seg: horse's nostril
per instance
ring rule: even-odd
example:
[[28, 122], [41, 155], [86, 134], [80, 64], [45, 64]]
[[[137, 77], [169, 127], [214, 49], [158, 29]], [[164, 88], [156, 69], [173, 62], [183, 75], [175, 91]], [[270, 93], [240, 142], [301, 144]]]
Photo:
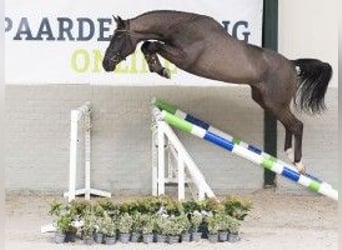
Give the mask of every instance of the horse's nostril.
[[115, 69], [115, 65], [110, 62], [112, 61], [108, 60], [103, 60], [102, 65], [105, 71], [109, 72], [114, 70]]
[[108, 71], [109, 70], [108, 63], [105, 61], [103, 61], [102, 65], [105, 70]]

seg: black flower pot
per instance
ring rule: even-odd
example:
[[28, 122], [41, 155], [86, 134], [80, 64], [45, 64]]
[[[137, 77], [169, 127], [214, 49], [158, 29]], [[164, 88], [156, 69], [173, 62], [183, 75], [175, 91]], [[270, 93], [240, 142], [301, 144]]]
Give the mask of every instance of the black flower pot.
[[129, 243], [130, 239], [130, 234], [128, 233], [120, 233], [120, 237], [119, 238], [121, 243], [126, 243], [124, 244]]
[[75, 242], [76, 238], [76, 233], [72, 232], [66, 232], [65, 235], [65, 242]]
[[179, 236], [178, 235], [176, 236], [170, 236], [172, 235], [168, 236], [168, 243], [170, 244], [174, 244], [179, 243]]
[[184, 232], [181, 236], [181, 241], [184, 242], [190, 242], [191, 240], [191, 234], [187, 232], [185, 234]]
[[94, 239], [97, 244], [102, 244], [104, 241], [104, 234], [102, 233], [96, 233]]
[[220, 242], [224, 242], [228, 240], [228, 231], [219, 231], [218, 234], [218, 241]]
[[218, 241], [218, 234], [217, 233], [215, 234], [208, 234], [208, 238], [209, 242], [213, 243], [217, 243]]
[[131, 237], [131, 242], [140, 242], [141, 238], [141, 233], [136, 232], [132, 232]]
[[90, 245], [94, 244], [94, 237], [90, 236], [85, 236], [87, 237], [84, 237], [83, 241], [85, 245]]
[[106, 236], [105, 239], [105, 244], [107, 245], [111, 245], [115, 244], [116, 240], [116, 236], [115, 235], [113, 236]]
[[229, 233], [228, 236], [228, 241], [232, 243], [236, 242], [240, 240], [240, 238], [238, 234], [239, 233]]
[[191, 237], [192, 241], [196, 242], [200, 241], [200, 240], [202, 236], [202, 232], [192, 232], [192, 236]]
[[154, 242], [153, 241], [153, 234], [143, 234], [142, 238], [143, 236], [143, 242], [147, 244]]
[[66, 237], [65, 233], [59, 232], [55, 232], [55, 236], [54, 237], [55, 243], [60, 244], [60, 243], [64, 243], [65, 241], [65, 237]]

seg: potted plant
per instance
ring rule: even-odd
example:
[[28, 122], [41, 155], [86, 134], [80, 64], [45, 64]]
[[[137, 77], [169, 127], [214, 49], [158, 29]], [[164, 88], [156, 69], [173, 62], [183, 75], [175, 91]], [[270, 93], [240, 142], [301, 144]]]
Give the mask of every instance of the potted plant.
[[228, 230], [229, 230], [228, 239], [229, 242], [235, 242], [240, 240], [239, 234], [240, 224], [239, 220], [230, 216], [227, 216]]
[[165, 234], [166, 234], [168, 239], [168, 243], [171, 244], [178, 243], [183, 229], [180, 223], [180, 221], [179, 216], [176, 216], [172, 215], [167, 218], [167, 222], [165, 226]]
[[94, 239], [96, 243], [100, 244], [104, 242], [105, 230], [105, 224], [104, 215], [100, 216], [101, 215], [96, 215], [95, 220], [95, 232]]
[[56, 223], [56, 227], [57, 231], [55, 235], [55, 239], [56, 243], [61, 243], [62, 239], [65, 242], [75, 242], [75, 238], [77, 230], [77, 228], [72, 225], [73, 219], [74, 219], [72, 214], [70, 212], [66, 212], [64, 213], [63, 213], [57, 218]]
[[218, 225], [218, 241], [221, 242], [227, 241], [228, 235], [228, 220], [229, 215], [224, 212], [224, 210], [219, 210], [217, 214], [216, 214]]
[[139, 242], [141, 238], [142, 230], [142, 216], [140, 212], [135, 212], [132, 216], [133, 221], [132, 226], [131, 238], [131, 242]]
[[125, 213], [119, 217], [118, 222], [118, 230], [120, 234], [120, 242], [124, 243], [128, 243], [130, 239], [130, 234], [133, 223], [133, 219], [132, 218], [128, 213]]
[[117, 228], [116, 224], [110, 216], [105, 211], [103, 219], [103, 232], [105, 237], [105, 241], [106, 245], [111, 245], [115, 243], [116, 239], [116, 232]]
[[167, 238], [166, 232], [165, 231], [167, 226], [168, 220], [167, 221], [168, 215], [164, 214], [162, 215], [157, 215], [155, 221], [154, 227], [154, 231], [156, 235], [156, 242], [163, 243], [165, 243]]
[[156, 216], [152, 215], [145, 214], [141, 216], [141, 228], [142, 232], [143, 242], [147, 244], [153, 242], [153, 231], [155, 223], [155, 217]]
[[82, 230], [84, 243], [87, 245], [92, 245], [94, 242], [94, 236], [96, 228], [96, 218], [94, 213], [92, 209], [86, 209], [85, 214], [84, 212], [83, 220], [84, 224]]
[[235, 218], [239, 220], [244, 220], [244, 219], [248, 214], [252, 207], [252, 202], [249, 200], [234, 196], [227, 196], [222, 202], [223, 205], [226, 213]]
[[74, 221], [76, 217], [75, 211], [73, 209], [72, 210], [70, 205], [64, 205], [60, 202], [54, 201], [50, 204], [49, 215], [50, 215], [55, 217], [54, 221], [55, 221], [56, 232], [55, 233], [55, 243], [70, 242], [74, 242], [75, 240], [77, 229], [73, 224]]
[[50, 203], [50, 208], [48, 212], [48, 214], [55, 217], [55, 223], [54, 223], [56, 228], [55, 237], [55, 241], [57, 244], [62, 243], [64, 242], [65, 238], [64, 226], [61, 224], [64, 224], [61, 219], [60, 217], [62, 212], [63, 204], [55, 200]]
[[182, 231], [181, 234], [181, 240], [184, 242], [190, 242], [191, 240], [191, 234], [190, 230], [191, 228], [191, 224], [189, 220], [188, 215], [183, 213], [179, 217], [179, 223]]
[[206, 217], [207, 224], [208, 230], [208, 240], [213, 243], [216, 243], [218, 240], [218, 232], [219, 228], [218, 223], [219, 225], [218, 218], [216, 215], [210, 214], [210, 215]]
[[198, 241], [201, 239], [202, 234], [203, 233], [199, 232], [199, 228], [202, 223], [203, 219], [203, 217], [201, 213], [199, 211], [195, 210], [191, 215], [192, 235], [192, 240], [197, 242]]

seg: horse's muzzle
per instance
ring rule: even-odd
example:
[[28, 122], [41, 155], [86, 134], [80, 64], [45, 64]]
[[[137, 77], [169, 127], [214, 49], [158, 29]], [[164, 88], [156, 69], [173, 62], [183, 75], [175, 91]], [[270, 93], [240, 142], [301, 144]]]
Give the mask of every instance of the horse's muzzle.
[[115, 70], [115, 66], [117, 66], [110, 60], [103, 60], [102, 65], [105, 71], [110, 72]]

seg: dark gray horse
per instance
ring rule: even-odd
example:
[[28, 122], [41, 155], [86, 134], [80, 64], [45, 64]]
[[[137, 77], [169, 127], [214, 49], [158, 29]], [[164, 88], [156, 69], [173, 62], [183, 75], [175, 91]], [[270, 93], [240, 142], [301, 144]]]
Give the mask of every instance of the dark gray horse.
[[[331, 66], [316, 59], [300, 59], [292, 61], [274, 51], [254, 46], [238, 40], [229, 35], [217, 21], [210, 17], [191, 13], [161, 10], [148, 12], [131, 19], [123, 20], [119, 17], [114, 17], [117, 26], [109, 46], [106, 51], [103, 62], [103, 66], [106, 71], [113, 71], [118, 63], [134, 52], [138, 43], [144, 41], [141, 48], [151, 72], [155, 72], [164, 77], [169, 78], [170, 74], [161, 64], [156, 54], [158, 54], [175, 64], [179, 68], [196, 75], [229, 83], [247, 84], [251, 86], [252, 98], [264, 109], [272, 112], [279, 121], [284, 125], [286, 132], [284, 149], [300, 171], [304, 174], [305, 168], [301, 161], [302, 155], [302, 145], [303, 123], [294, 116], [290, 109], [290, 103], [292, 99], [299, 108], [310, 113], [317, 113], [325, 108], [324, 98], [332, 73]], [[295, 139], [294, 158], [292, 152], [292, 139], [293, 135]]]

